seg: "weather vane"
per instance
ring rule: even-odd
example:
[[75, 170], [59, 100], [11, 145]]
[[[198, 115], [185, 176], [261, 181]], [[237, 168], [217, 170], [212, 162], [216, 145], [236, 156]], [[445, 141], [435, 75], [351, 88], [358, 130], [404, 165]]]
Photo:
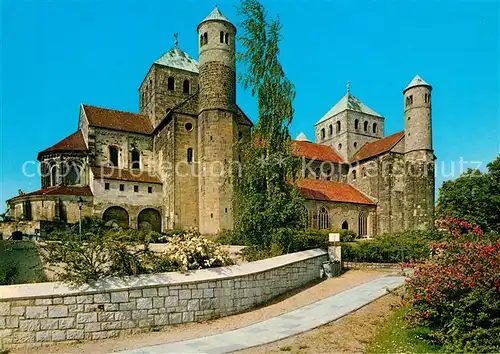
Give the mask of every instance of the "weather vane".
[[348, 80], [346, 84], [346, 89], [347, 93], [350, 93], [350, 83]]
[[174, 46], [177, 47], [178, 45], [178, 33], [174, 33], [174, 35], [173, 35], [175, 40], [174, 41]]

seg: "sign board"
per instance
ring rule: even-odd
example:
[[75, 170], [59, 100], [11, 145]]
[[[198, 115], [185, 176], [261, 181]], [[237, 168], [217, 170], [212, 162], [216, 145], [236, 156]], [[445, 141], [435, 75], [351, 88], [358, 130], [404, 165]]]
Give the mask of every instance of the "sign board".
[[340, 234], [338, 233], [329, 233], [329, 242], [339, 242], [340, 240]]

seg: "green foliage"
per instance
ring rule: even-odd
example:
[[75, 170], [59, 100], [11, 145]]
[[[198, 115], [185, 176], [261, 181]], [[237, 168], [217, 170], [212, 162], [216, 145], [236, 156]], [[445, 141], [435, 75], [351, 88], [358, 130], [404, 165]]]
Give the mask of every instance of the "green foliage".
[[421, 261], [427, 259], [431, 254], [429, 246], [434, 241], [442, 239], [445, 237], [444, 233], [436, 230], [424, 231], [411, 230], [407, 231], [380, 235], [371, 240], [361, 240], [357, 242], [342, 243], [342, 260], [346, 261], [359, 262], [394, 263], [416, 261]]
[[439, 191], [438, 205], [437, 210], [437, 216], [441, 218], [446, 218], [450, 217], [459, 218], [470, 223], [476, 224], [486, 231], [493, 231], [500, 232], [500, 154], [496, 159], [487, 165], [488, 172], [482, 173], [478, 170], [469, 169], [455, 180], [449, 181], [445, 181]]
[[42, 282], [46, 280], [38, 249], [34, 243], [27, 241], [5, 241], [0, 240], [0, 285], [20, 284], [23, 283]]
[[250, 246], [246, 252], [261, 254], [268, 252], [279, 254], [288, 250], [292, 239], [304, 226], [304, 218], [303, 199], [297, 187], [291, 183], [297, 174], [301, 163], [291, 155], [290, 138], [288, 129], [293, 117], [292, 102], [295, 96], [294, 87], [286, 77], [278, 58], [281, 25], [277, 19], [268, 20], [267, 15], [262, 5], [257, 0], [243, 0], [238, 10], [243, 19], [241, 27], [241, 42], [245, 52], [239, 54], [239, 60], [248, 68], [240, 78], [245, 88], [250, 88], [253, 96], [257, 95], [259, 121], [252, 133], [254, 138], [240, 141], [239, 147], [242, 157], [242, 165], [235, 169], [233, 177], [234, 183], [233, 201], [235, 206], [235, 224], [232, 239], [241, 244]]
[[5, 212], [1, 213], [0, 214], [0, 221], [4, 222], [8, 222], [13, 220], [12, 219], [10, 216], [10, 211], [8, 208]]
[[441, 348], [437, 346], [430, 344], [424, 339], [428, 337], [430, 332], [427, 328], [419, 326], [412, 326], [404, 321], [404, 314], [408, 309], [404, 307], [397, 307], [391, 311], [388, 319], [384, 323], [367, 346], [365, 353], [372, 354], [380, 354], [385, 353], [389, 354], [396, 353], [437, 353], [441, 352]]

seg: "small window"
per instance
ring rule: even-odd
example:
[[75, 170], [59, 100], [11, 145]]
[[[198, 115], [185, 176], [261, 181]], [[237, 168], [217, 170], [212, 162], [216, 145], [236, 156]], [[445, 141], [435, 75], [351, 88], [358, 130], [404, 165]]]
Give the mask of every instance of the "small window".
[[132, 163], [131, 165], [132, 169], [140, 169], [140, 153], [137, 149], [133, 149], [131, 155]]
[[227, 207], [226, 209], [225, 207], [225, 213], [229, 212], [228, 211]]
[[200, 38], [200, 45], [199, 43], [200, 47], [204, 45], [203, 36], [201, 33]]
[[333, 134], [333, 127], [330, 123], [329, 128], [329, 136], [332, 136]]
[[169, 77], [167, 81], [167, 86], [168, 90], [173, 91], [175, 88], [175, 79], [173, 77]]
[[105, 183], [105, 187], [104, 185], [105, 189], [105, 190], [109, 190], [110, 188], [110, 184], [109, 183]]
[[138, 185], [134, 185], [134, 192], [137, 192], [135, 193], [139, 192], [139, 186]]
[[210, 217], [213, 218], [213, 213], [212, 214], [211, 212]]
[[364, 124], [364, 132], [368, 132], [368, 121], [365, 121]]
[[366, 177], [366, 169], [364, 166], [362, 169], [362, 176], [363, 178]]
[[321, 139], [324, 140], [325, 138], [325, 130], [323, 127], [321, 130]]
[[187, 122], [185, 125], [186, 132], [187, 131], [189, 132], [192, 131], [193, 127], [193, 124], [191, 122]]
[[188, 148], [187, 151], [187, 162], [188, 164], [192, 164], [193, 162], [193, 150], [192, 148]]
[[356, 180], [357, 176], [356, 170], [353, 170], [352, 173], [352, 179], [353, 181]]
[[150, 193], [150, 195], [153, 191], [153, 189], [150, 185], [148, 188], [148, 193]]
[[120, 184], [119, 189], [120, 191], [124, 191], [125, 187], [124, 189], [124, 184]]
[[377, 132], [377, 123], [373, 123], [373, 133], [376, 134]]
[[29, 200], [23, 202], [23, 215], [25, 220], [32, 220], [32, 212], [31, 203]]
[[229, 44], [229, 36], [227, 32], [225, 35], [225, 44]]
[[222, 31], [220, 31], [220, 43], [224, 43], [224, 32]]
[[336, 125], [337, 125], [336, 127], [336, 131], [338, 134], [341, 130], [341, 122], [339, 121], [337, 121]]
[[354, 127], [357, 131], [359, 128], [359, 121], [357, 118], [354, 123]]
[[320, 177], [320, 169], [319, 167], [315, 169], [315, 175], [316, 179], [319, 179]]
[[407, 120], [410, 121], [411, 119], [411, 117], [408, 117]]
[[238, 139], [242, 139], [243, 135], [243, 132], [239, 131], [238, 134]]
[[340, 151], [342, 149], [342, 145], [340, 142], [338, 145], [338, 150]]
[[208, 42], [208, 35], [206, 31], [203, 35], [203, 40], [204, 44], [207, 44]]
[[356, 148], [358, 144], [356, 143], [358, 142], [354, 142], [353, 146], [354, 144], [354, 148]]
[[114, 167], [118, 167], [118, 148], [115, 146], [109, 146], [109, 161], [111, 166]]
[[190, 89], [190, 85], [188, 80], [186, 78], [183, 83], [183, 93], [187, 95], [188, 93], [189, 95]]
[[407, 97], [406, 100], [406, 106], [409, 106], [413, 104], [413, 96], [411, 95]]

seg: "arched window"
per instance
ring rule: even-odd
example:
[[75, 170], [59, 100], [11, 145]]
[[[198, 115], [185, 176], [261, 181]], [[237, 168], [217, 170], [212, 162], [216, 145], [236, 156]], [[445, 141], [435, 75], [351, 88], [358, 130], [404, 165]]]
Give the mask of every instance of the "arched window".
[[117, 167], [119, 166], [118, 161], [118, 148], [115, 146], [109, 146], [109, 156], [108, 156], [111, 167]]
[[340, 152], [342, 148], [342, 144], [340, 142], [338, 145], [338, 149]]
[[342, 224], [341, 228], [344, 230], [348, 230], [349, 228], [347, 220], [346, 222], [345, 220]]
[[352, 173], [352, 179], [353, 181], [356, 180], [357, 176], [357, 174], [356, 170], [353, 170]]
[[358, 220], [358, 235], [361, 236], [366, 236], [368, 233], [368, 216], [366, 212], [360, 212]]
[[188, 164], [192, 164], [193, 162], [193, 150], [192, 148], [188, 148], [187, 151], [187, 162]]
[[55, 163], [51, 168], [51, 174], [50, 172], [51, 180], [50, 185], [53, 186], [54, 186], [58, 185], [59, 181], [58, 180], [58, 167]]
[[161, 232], [161, 215], [159, 211], [151, 208], [148, 208], [141, 211], [138, 215], [138, 230], [150, 231]]
[[229, 44], [229, 36], [227, 32], [225, 35], [225, 43], [228, 44]]
[[169, 77], [167, 82], [167, 86], [168, 90], [173, 91], [175, 88], [175, 81], [173, 77]]
[[31, 201], [28, 200], [23, 202], [23, 216], [24, 220], [32, 220], [32, 214]]
[[321, 207], [318, 212], [318, 229], [328, 229], [330, 226], [329, 220], [329, 216], [327, 210], [323, 207]]
[[329, 136], [333, 135], [333, 127], [330, 123], [329, 128]]
[[366, 177], [366, 169], [364, 166], [362, 169], [362, 177]]
[[68, 171], [66, 177], [65, 175], [66, 184], [69, 185], [76, 185], [81, 184], [81, 168], [73, 161], [68, 163]]
[[224, 43], [224, 32], [222, 31], [220, 31], [220, 43]]
[[185, 94], [189, 94], [190, 89], [190, 85], [188, 80], [186, 78], [183, 83], [183, 93]]
[[140, 169], [140, 153], [137, 149], [133, 149], [131, 153], [131, 165], [132, 169]]
[[114, 228], [121, 227], [125, 228], [129, 227], [129, 214], [124, 208], [116, 206], [112, 206], [105, 210], [102, 217], [104, 222], [106, 226], [110, 226]]
[[359, 128], [359, 121], [357, 118], [354, 123], [354, 127], [357, 131]]
[[206, 31], [203, 35], [203, 39], [205, 45], [206, 44], [208, 43], [208, 35]]
[[341, 131], [341, 122], [339, 121], [337, 121], [336, 126], [336, 131], [337, 133]]
[[321, 139], [324, 140], [325, 138], [325, 130], [323, 127], [321, 130]]
[[365, 121], [364, 124], [364, 132], [368, 132], [368, 121]]
[[315, 175], [316, 179], [319, 179], [320, 177], [320, 169], [319, 167], [315, 169]]
[[202, 35], [201, 33], [200, 38], [200, 47], [204, 45], [203, 33]]
[[373, 133], [376, 134], [377, 132], [377, 123], [373, 123]]

